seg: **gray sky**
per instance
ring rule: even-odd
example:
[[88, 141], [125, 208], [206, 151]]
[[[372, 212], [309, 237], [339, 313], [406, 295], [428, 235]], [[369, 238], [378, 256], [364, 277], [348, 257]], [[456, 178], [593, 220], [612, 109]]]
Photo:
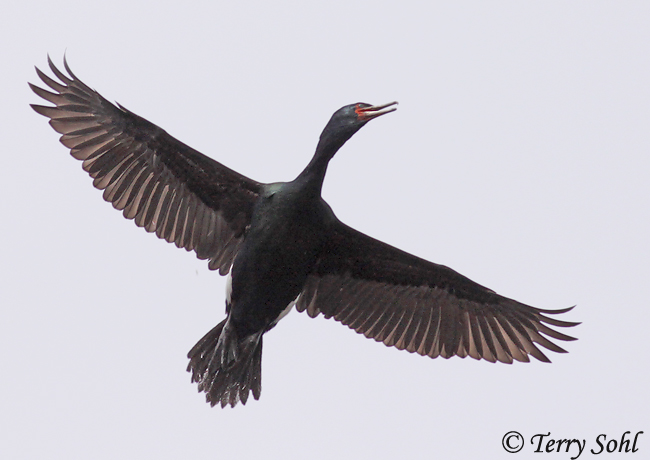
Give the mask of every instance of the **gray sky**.
[[[274, 458], [299, 459], [366, 458], [538, 458], [529, 439], [536, 433], [587, 440], [587, 449], [598, 448], [595, 437], [619, 438], [623, 432], [645, 430], [637, 447], [650, 453], [648, 352], [650, 224], [649, 172], [650, 168], [650, 5], [647, 1], [445, 2], [318, 1], [228, 2], [110, 2], [103, 5], [63, 0], [55, 2], [10, 2], [1, 16], [3, 163], [0, 173], [3, 248], [0, 332], [0, 458], [13, 459]], [[33, 64], [46, 69], [46, 52], [60, 65], [65, 49], [71, 67], [83, 81], [211, 157], [259, 181], [291, 180], [311, 158], [319, 133], [335, 109], [347, 103], [400, 101], [399, 110], [364, 127], [331, 162], [323, 194], [341, 220], [368, 234], [434, 262], [445, 264], [506, 296], [544, 309], [578, 307], [561, 319], [584, 322], [570, 332], [581, 340], [566, 344], [568, 355], [548, 354], [554, 363], [494, 364], [467, 359], [433, 360], [390, 349], [331, 321], [293, 312], [265, 337], [262, 399], [228, 410], [208, 407], [185, 371], [187, 350], [224, 316], [224, 280], [193, 256], [144, 232], [111, 209], [44, 120], [27, 106], [38, 101], [25, 82], [36, 81]], [[519, 430], [528, 444], [513, 457], [500, 446], [504, 433]]]

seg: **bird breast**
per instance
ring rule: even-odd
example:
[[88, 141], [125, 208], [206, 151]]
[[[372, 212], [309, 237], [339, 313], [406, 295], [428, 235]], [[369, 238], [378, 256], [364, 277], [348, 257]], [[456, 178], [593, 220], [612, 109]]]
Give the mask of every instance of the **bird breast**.
[[254, 210], [252, 221], [241, 248], [234, 261], [232, 272], [231, 312], [236, 323], [249, 334], [264, 328], [268, 329], [277, 321], [288, 307], [299, 295], [316, 262], [326, 234], [326, 220], [319, 200], [312, 204], [299, 203], [292, 199], [296, 195], [277, 192], [272, 195], [262, 197]]

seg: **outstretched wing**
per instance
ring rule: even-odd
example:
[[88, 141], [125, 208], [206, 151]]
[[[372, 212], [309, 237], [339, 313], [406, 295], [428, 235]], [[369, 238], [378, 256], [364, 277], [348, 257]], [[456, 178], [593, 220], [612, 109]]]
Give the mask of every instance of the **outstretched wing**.
[[544, 314], [561, 314], [572, 309], [541, 310], [501, 296], [446, 267], [423, 260], [363, 234], [337, 221], [333, 226], [329, 239], [322, 251], [316, 268], [310, 276], [296, 304], [298, 311], [306, 311], [312, 318], [322, 312], [326, 318], [332, 317], [367, 337], [391, 346], [435, 358], [456, 356], [511, 363], [515, 360], [529, 362], [528, 354], [542, 361], [550, 361], [536, 346], [535, 342], [554, 352], [567, 352], [540, 334], [562, 341], [576, 340], [547, 326], [569, 327], [579, 324], [549, 318]]
[[134, 219], [137, 225], [178, 246], [195, 252], [200, 259], [209, 259], [209, 268], [224, 274], [228, 272], [251, 218], [253, 206], [260, 192], [261, 184], [237, 173], [175, 139], [159, 127], [119, 105], [115, 106], [75, 77], [64, 60], [67, 76], [54, 66], [48, 56], [49, 67], [60, 82], [56, 81], [37, 69], [38, 77], [55, 92], [47, 91], [30, 83], [30, 87], [37, 95], [54, 104], [54, 107], [31, 105], [36, 112], [49, 118], [51, 126], [62, 135], [60, 141], [71, 150], [72, 156], [83, 162], [83, 168], [94, 179], [93, 186], [104, 191], [103, 197], [128, 219]]

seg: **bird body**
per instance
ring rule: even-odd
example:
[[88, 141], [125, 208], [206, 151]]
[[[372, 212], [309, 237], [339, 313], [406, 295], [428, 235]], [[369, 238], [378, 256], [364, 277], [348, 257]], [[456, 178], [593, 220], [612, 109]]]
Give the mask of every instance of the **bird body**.
[[67, 76], [48, 61], [59, 82], [37, 69], [38, 76], [54, 93], [30, 84], [32, 91], [55, 106], [32, 105], [35, 111], [49, 118], [53, 128], [62, 134], [61, 142], [72, 151], [109, 202], [140, 227], [209, 261], [209, 268], [229, 277], [226, 298], [226, 318], [209, 332], [190, 350], [188, 370], [210, 404], [232, 405], [245, 404], [251, 392], [256, 400], [260, 397], [262, 338], [294, 306], [314, 317], [322, 313], [377, 341], [428, 357], [469, 356], [494, 362], [529, 361], [529, 355], [543, 361], [549, 361], [536, 344], [556, 352], [566, 352], [546, 337], [562, 341], [576, 340], [548, 326], [569, 327], [578, 324], [547, 317], [571, 310], [541, 310], [504, 297], [450, 269], [412, 255], [363, 234], [340, 222], [320, 194], [329, 161], [353, 134], [371, 120], [394, 110], [396, 102], [378, 106], [362, 103], [351, 104], [336, 111], [321, 134], [314, 156], [295, 180], [285, 183], [262, 184], [250, 179], [187, 146], [157, 126], [119, 105], [115, 106], [75, 77], [64, 60]]
[[333, 220], [333, 214], [330, 208], [319, 196], [310, 197], [301, 192], [306, 185], [301, 180], [284, 184], [274, 184], [265, 188], [255, 206], [247, 236], [234, 260], [232, 271], [232, 290], [230, 302], [230, 313], [237, 326], [247, 333], [269, 326], [287, 306], [297, 298], [316, 262], [318, 254], [327, 234], [327, 227]]
[[[257, 367], [261, 359], [262, 334], [274, 327], [281, 318], [289, 312], [306, 282], [307, 274], [312, 271], [325, 238], [327, 226], [333, 215], [325, 202], [318, 197], [308, 199], [302, 191], [306, 181], [295, 181], [284, 184], [270, 184], [264, 188], [254, 208], [250, 226], [245, 239], [234, 260], [229, 279], [230, 288], [226, 300], [227, 319], [217, 326], [218, 336], [215, 331], [208, 334], [208, 341], [190, 352], [190, 370], [194, 367], [195, 378], [209, 395], [211, 388], [223, 388], [224, 392], [214, 397], [218, 400], [236, 403], [238, 399], [246, 402], [249, 387], [258, 398], [261, 390], [261, 369]], [[213, 380], [207, 379], [209, 385], [205, 385], [200, 377], [210, 367], [210, 361], [222, 371], [239, 366], [247, 367], [240, 372], [250, 377], [256, 376], [249, 384], [242, 385], [241, 379], [228, 380], [229, 376], [237, 375], [233, 369], [221, 376], [225, 380], [215, 386]]]

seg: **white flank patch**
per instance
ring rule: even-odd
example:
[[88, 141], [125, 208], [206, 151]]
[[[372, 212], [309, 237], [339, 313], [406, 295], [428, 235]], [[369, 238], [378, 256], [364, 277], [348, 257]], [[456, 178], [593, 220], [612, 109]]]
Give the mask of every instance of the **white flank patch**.
[[230, 305], [231, 301], [232, 287], [232, 266], [231, 269], [228, 273], [226, 283], [226, 305]]
[[300, 296], [299, 294], [293, 301], [289, 303], [287, 307], [281, 312], [275, 320], [274, 319], [273, 326], [274, 326], [283, 318], [287, 315], [288, 315]]

